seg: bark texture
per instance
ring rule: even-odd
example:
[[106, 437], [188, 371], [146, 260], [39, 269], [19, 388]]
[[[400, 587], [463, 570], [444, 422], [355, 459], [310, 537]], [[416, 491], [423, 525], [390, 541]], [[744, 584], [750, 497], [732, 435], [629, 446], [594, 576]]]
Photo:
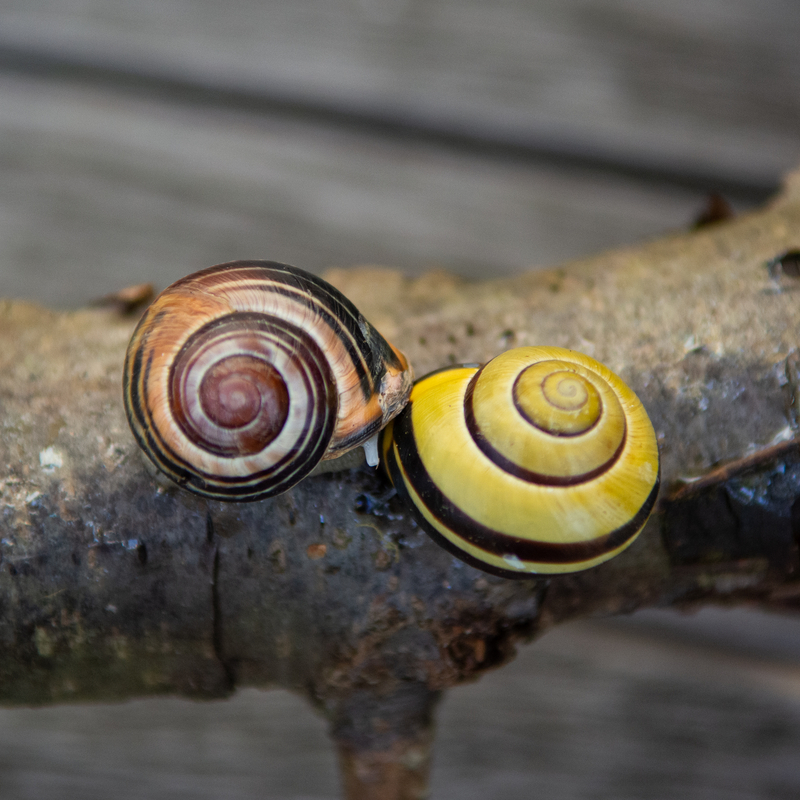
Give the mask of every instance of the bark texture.
[[800, 608], [800, 451], [797, 447], [800, 281], [770, 278], [766, 264], [778, 254], [800, 246], [800, 179], [795, 175], [780, 198], [762, 212], [513, 280], [469, 284], [440, 273], [409, 281], [391, 270], [334, 271], [327, 276], [409, 357], [418, 375], [450, 362], [482, 361], [513, 345], [552, 344], [584, 351], [617, 371], [640, 396], [654, 423], [662, 452], [663, 489], [657, 510], [634, 546], [607, 564], [577, 575], [511, 581], [484, 574], [450, 557], [417, 528], [379, 475], [365, 467], [314, 476], [279, 498], [240, 506], [207, 501], [165, 484], [147, 468], [126, 425], [121, 400], [121, 365], [135, 320], [112, 309], [59, 313], [11, 300], [0, 303], [0, 702], [26, 704], [125, 698], [162, 692], [216, 698], [245, 685], [286, 687], [305, 694], [331, 721], [349, 797], [422, 797], [425, 790], [433, 709], [441, 691], [512, 658], [517, 643], [575, 615], [626, 613], [642, 606], [751, 602], [774, 608]]

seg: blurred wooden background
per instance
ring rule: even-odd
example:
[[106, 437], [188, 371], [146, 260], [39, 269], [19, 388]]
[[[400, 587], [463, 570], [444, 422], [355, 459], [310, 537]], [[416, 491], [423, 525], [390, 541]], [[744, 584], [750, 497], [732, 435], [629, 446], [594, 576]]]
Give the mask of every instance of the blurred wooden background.
[[[161, 287], [193, 269], [240, 257], [274, 258], [314, 270], [365, 263], [397, 266], [412, 274], [441, 267], [475, 278], [514, 273], [690, 226], [711, 192], [721, 192], [738, 212], [762, 203], [778, 188], [781, 174], [800, 163], [800, 6], [793, 0], [492, 0], [230, 0], [227, 4], [205, 0], [0, 0], [0, 296], [22, 296], [60, 307], [74, 307], [126, 285], [151, 280]], [[512, 666], [451, 693], [442, 706], [433, 788], [436, 798], [795, 798], [800, 796], [800, 620], [709, 608], [691, 618], [654, 610], [623, 619], [572, 624], [525, 649]], [[248, 691], [223, 704], [150, 699], [124, 705], [0, 710], [0, 798], [333, 798], [337, 792], [335, 766], [322, 721], [289, 695]]]

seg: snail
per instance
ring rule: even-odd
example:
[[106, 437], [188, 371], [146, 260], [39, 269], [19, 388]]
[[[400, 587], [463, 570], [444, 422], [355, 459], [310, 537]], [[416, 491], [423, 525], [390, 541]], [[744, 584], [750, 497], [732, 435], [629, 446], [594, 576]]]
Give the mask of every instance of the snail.
[[485, 571], [507, 577], [526, 577], [533, 573], [566, 573], [590, 568], [616, 555], [629, 545], [643, 527], [655, 504], [660, 478], [659, 455], [654, 429], [640, 401], [618, 376], [593, 359], [573, 351], [552, 347], [523, 347], [506, 352], [486, 364], [449, 367], [424, 376], [414, 385], [407, 408], [381, 433], [381, 447], [393, 485], [410, 506], [419, 524], [438, 542], [462, 560]]
[[123, 372], [123, 392], [127, 418], [137, 442], [152, 462], [175, 482], [199, 494], [223, 500], [251, 501], [282, 493], [304, 477], [323, 459], [333, 458], [361, 444], [373, 465], [377, 463], [376, 434], [405, 405], [413, 378], [407, 360], [370, 325], [347, 298], [325, 281], [294, 267], [267, 261], [238, 261], [214, 266], [178, 280], [158, 296], [139, 322], [128, 347]]

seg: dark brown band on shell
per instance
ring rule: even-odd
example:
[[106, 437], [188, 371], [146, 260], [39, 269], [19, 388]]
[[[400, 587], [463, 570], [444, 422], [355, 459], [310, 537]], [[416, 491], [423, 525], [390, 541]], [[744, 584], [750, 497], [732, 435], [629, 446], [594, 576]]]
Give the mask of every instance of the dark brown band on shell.
[[[413, 432], [411, 407], [410, 403], [404, 412], [394, 421], [392, 433], [400, 462], [390, 447], [387, 466], [394, 486], [412, 509], [419, 524], [438, 541], [447, 542], [447, 549], [463, 559], [467, 554], [454, 545], [428, 522], [408, 493], [404, 472], [429, 514], [448, 530], [457, 531], [457, 536], [483, 551], [500, 557], [513, 553], [520, 561], [554, 565], [578, 563], [599, 557], [622, 546], [636, 535], [651, 512], [657, 497], [660, 479], [657, 479], [645, 503], [633, 518], [624, 525], [600, 537], [577, 543], [553, 543], [511, 536], [484, 525], [466, 514], [442, 492], [431, 478], [420, 459]], [[530, 573], [495, 568], [490, 571], [508, 576], [530, 577]], [[471, 558], [470, 562], [486, 570], [486, 564]], [[535, 519], [531, 519], [531, 527], [535, 529]]]
[[322, 458], [362, 444], [402, 407], [410, 389], [410, 371], [406, 362], [363, 317], [348, 299], [326, 281], [296, 268], [271, 262], [249, 261], [217, 265], [181, 279], [161, 293], [139, 323], [128, 348], [123, 377], [126, 411], [134, 436], [148, 457], [170, 478], [203, 495], [238, 501], [256, 500], [283, 492], [308, 474]]
[[[169, 403], [174, 418], [188, 439], [202, 449], [220, 456], [231, 458], [258, 453], [278, 436], [289, 412], [289, 394], [284, 379], [269, 361], [270, 353], [278, 349], [295, 358], [310, 358], [309, 349], [314, 342], [303, 340], [301, 330], [270, 322], [261, 315], [240, 313], [216, 319], [202, 327], [189, 338], [173, 362], [169, 382]], [[197, 386], [187, 386], [191, 373], [197, 369], [206, 347], [212, 343], [218, 349], [227, 349], [232, 353], [211, 363]], [[317, 377], [313, 390], [321, 391], [321, 380], [330, 378], [328, 374]], [[315, 354], [310, 363], [320, 363], [319, 355]]]
[[207, 268], [177, 281], [170, 289], [179, 288], [189, 283], [209, 289], [236, 281], [238, 288], [255, 292], [264, 291], [279, 292], [288, 297], [298, 297], [312, 308], [318, 316], [334, 329], [340, 329], [350, 357], [358, 372], [361, 389], [365, 399], [370, 397], [383, 378], [387, 364], [397, 369], [402, 368], [398, 358], [386, 341], [363, 316], [348, 298], [328, 283], [319, 279], [309, 281], [308, 273], [292, 266], [268, 261], [235, 261]]
[[[620, 444], [608, 460], [595, 469], [578, 475], [564, 476], [547, 475], [529, 470], [507, 458], [495, 448], [481, 430], [474, 413], [473, 396], [479, 372], [470, 380], [465, 393], [464, 404], [465, 422], [471, 437], [483, 454], [499, 468], [511, 475], [529, 483], [550, 486], [573, 486], [590, 481], [609, 469], [616, 463], [624, 449], [627, 437], [627, 427], [623, 432]], [[526, 415], [522, 415], [526, 422], [535, 425]]]

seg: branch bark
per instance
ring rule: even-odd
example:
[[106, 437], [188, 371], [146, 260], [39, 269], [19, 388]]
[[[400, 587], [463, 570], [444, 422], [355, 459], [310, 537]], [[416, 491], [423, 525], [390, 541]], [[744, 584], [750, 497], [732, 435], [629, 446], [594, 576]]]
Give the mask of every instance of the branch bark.
[[576, 575], [513, 581], [485, 575], [453, 559], [421, 533], [378, 475], [364, 467], [312, 477], [280, 498], [242, 506], [210, 502], [165, 485], [146, 468], [125, 423], [120, 393], [122, 359], [135, 321], [109, 310], [62, 313], [6, 300], [0, 312], [0, 702], [24, 704], [125, 698], [163, 693], [220, 698], [242, 685], [282, 686], [302, 693], [327, 715], [339, 750], [349, 798], [422, 797], [426, 782], [433, 710], [441, 691], [510, 660], [518, 643], [576, 615], [627, 613], [639, 607], [744, 602], [795, 610], [800, 606], [800, 451], [797, 444], [797, 339], [800, 328], [800, 295], [789, 277], [780, 286], [768, 276], [766, 261], [800, 244], [800, 177], [794, 175], [780, 199], [758, 214], [511, 280], [472, 284], [438, 273], [413, 281], [387, 270], [334, 271], [329, 276], [410, 359], [419, 374], [452, 361], [482, 361], [513, 345], [552, 344], [581, 350], [608, 364], [636, 390], [653, 419], [662, 450], [664, 487], [657, 511], [633, 547], [604, 566]]

